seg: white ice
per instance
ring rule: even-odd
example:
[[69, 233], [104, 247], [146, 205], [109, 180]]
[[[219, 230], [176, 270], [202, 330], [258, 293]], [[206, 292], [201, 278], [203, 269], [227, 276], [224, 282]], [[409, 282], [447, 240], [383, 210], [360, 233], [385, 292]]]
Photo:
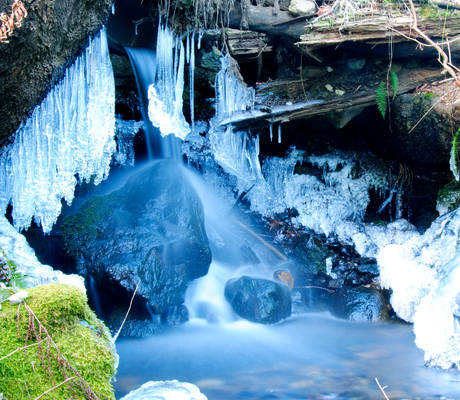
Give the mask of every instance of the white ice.
[[42, 226], [44, 232], [49, 232], [61, 211], [61, 199], [65, 199], [69, 204], [73, 199], [75, 186], [78, 181], [94, 181], [95, 185], [108, 176], [112, 154], [115, 148], [114, 136], [115, 128], [114, 106], [115, 102], [115, 93], [113, 73], [109, 56], [105, 28], [91, 40], [89, 45], [66, 71], [63, 79], [50, 91], [46, 97], [33, 111], [31, 116], [23, 123], [15, 134], [13, 142], [0, 150], [0, 208], [5, 212], [9, 203], [13, 206], [12, 214], [14, 225], [17, 229], [27, 228], [33, 219]]

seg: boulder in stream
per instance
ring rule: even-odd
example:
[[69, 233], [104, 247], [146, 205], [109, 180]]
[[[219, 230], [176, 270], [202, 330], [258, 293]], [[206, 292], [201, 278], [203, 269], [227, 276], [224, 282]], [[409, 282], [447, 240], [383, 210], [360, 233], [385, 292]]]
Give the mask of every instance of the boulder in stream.
[[371, 321], [388, 320], [388, 303], [382, 293], [375, 289], [360, 287], [356, 288], [345, 288], [337, 292], [332, 296], [333, 300], [330, 306], [330, 310], [335, 316], [348, 319], [354, 321]]
[[227, 282], [225, 288], [225, 296], [231, 305], [234, 311], [241, 317], [253, 322], [268, 324], [277, 322], [291, 315], [291, 296], [289, 288], [285, 285], [269, 280], [244, 276], [232, 279]]
[[63, 223], [63, 234], [67, 250], [77, 259], [80, 272], [85, 275], [90, 274], [97, 280], [103, 277], [116, 281], [129, 291], [133, 291], [138, 283], [138, 293], [148, 300], [155, 314], [162, 314], [172, 306], [179, 306], [183, 303], [185, 291], [189, 282], [207, 273], [212, 258], [204, 226], [204, 216], [201, 202], [191, 185], [187, 182], [180, 166], [172, 160], [161, 160], [148, 165], [133, 174], [122, 188], [104, 196], [96, 196], [85, 203], [77, 213], [66, 218]]

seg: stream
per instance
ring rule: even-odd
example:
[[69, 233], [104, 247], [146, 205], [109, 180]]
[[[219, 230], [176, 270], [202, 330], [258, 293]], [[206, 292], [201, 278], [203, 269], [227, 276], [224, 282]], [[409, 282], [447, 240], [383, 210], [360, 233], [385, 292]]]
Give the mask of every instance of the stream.
[[195, 319], [185, 325], [148, 339], [121, 339], [116, 346], [120, 357], [120, 367], [115, 385], [117, 394], [121, 396], [149, 380], [165, 380], [176, 379], [196, 384], [209, 400], [262, 399], [382, 399], [382, 395], [375, 381], [377, 377], [391, 399], [458, 399], [460, 395], [459, 374], [435, 369], [428, 369], [423, 366], [423, 352], [415, 347], [410, 325], [386, 323], [354, 323], [336, 319], [327, 314], [296, 315], [283, 322], [273, 326], [265, 326], [243, 321], [226, 324], [209, 324]]

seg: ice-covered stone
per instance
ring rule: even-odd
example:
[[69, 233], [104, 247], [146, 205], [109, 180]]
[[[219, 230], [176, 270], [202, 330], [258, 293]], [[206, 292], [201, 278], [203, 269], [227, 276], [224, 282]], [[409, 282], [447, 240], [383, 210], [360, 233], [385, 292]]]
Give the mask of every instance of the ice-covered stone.
[[116, 142], [117, 148], [114, 154], [114, 160], [117, 164], [122, 165], [134, 166], [134, 153], [133, 142], [134, 138], [139, 131], [143, 125], [143, 121], [125, 120], [118, 118], [116, 120]]
[[132, 391], [119, 400], [207, 400], [207, 397], [201, 393], [198, 387], [190, 383], [182, 382], [175, 380], [168, 381], [150, 381], [144, 384], [139, 388]]
[[2, 148], [0, 152], [0, 209], [4, 211], [10, 203], [13, 207], [12, 214], [15, 227], [19, 229], [27, 228], [33, 219], [42, 226], [44, 232], [49, 232], [61, 211], [61, 199], [64, 198], [69, 204], [73, 199], [76, 181], [89, 181], [93, 178], [96, 185], [108, 175], [112, 154], [115, 148], [114, 136], [115, 126], [114, 108], [115, 102], [114, 79], [107, 44], [105, 28], [90, 41], [89, 45], [67, 70], [63, 78], [48, 94], [41, 104], [34, 109], [31, 116], [23, 123], [15, 134], [13, 143]]
[[0, 247], [8, 259], [14, 261], [17, 266], [17, 271], [25, 275], [25, 281], [28, 286], [35, 286], [50, 283], [57, 282], [77, 287], [82, 291], [86, 293], [83, 277], [74, 274], [66, 275], [60, 271], [54, 270], [49, 266], [40, 263], [35, 254], [28, 244], [24, 236], [18, 232], [4, 217], [0, 216]]
[[460, 307], [460, 255], [457, 251], [457, 246], [460, 230], [460, 208], [448, 214], [439, 217], [423, 235], [414, 236], [402, 244], [385, 246], [379, 253], [377, 259], [380, 269], [380, 278], [382, 286], [392, 288], [391, 304], [398, 315], [405, 320], [413, 322], [417, 346], [424, 350], [427, 363], [449, 369], [453, 365], [460, 366], [460, 329], [459, 325]]

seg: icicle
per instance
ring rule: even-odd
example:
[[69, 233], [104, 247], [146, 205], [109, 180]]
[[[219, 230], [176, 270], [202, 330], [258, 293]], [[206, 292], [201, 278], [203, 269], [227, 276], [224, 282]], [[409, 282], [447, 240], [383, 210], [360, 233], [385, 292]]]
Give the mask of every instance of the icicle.
[[156, 63], [155, 82], [149, 87], [148, 94], [149, 101], [148, 112], [149, 118], [154, 126], [158, 127], [162, 136], [166, 136], [172, 134], [179, 138], [184, 139], [190, 131], [190, 127], [186, 121], [182, 112], [183, 104], [184, 72], [185, 56], [186, 51], [182, 42], [170, 31], [168, 27], [160, 24], [158, 31], [156, 54]]
[[193, 131], [194, 123], [194, 83], [195, 61], [195, 32], [193, 31], [191, 38], [191, 49], [189, 68], [189, 74], [190, 106], [190, 113], [191, 125]]
[[269, 125], [270, 141], [273, 142], [273, 125], [271, 122]]
[[136, 37], [138, 34], [138, 25], [136, 22], [134, 26], [135, 26], [135, 33], [134, 31]]
[[282, 141], [282, 137], [281, 122], [280, 122], [278, 126], [278, 143], [281, 143]]
[[255, 92], [253, 88], [248, 88], [241, 78], [236, 61], [230, 55], [226, 55], [221, 58], [221, 69], [216, 77], [216, 117], [218, 121], [230, 116], [234, 113], [237, 112], [243, 111], [252, 107], [255, 101]]
[[115, 2], [113, 2], [111, 7], [111, 11], [112, 15], [115, 15]]
[[190, 64], [190, 34], [191, 33], [187, 32], [186, 41], [186, 60], [187, 64]]
[[42, 226], [44, 232], [49, 232], [61, 211], [61, 197], [69, 203], [73, 200], [75, 186], [78, 180], [88, 182], [94, 178], [95, 185], [108, 176], [112, 154], [115, 148], [114, 136], [115, 124], [114, 110], [115, 94], [113, 74], [109, 56], [105, 28], [90, 43], [88, 47], [66, 71], [63, 79], [48, 94], [41, 104], [34, 109], [31, 117], [22, 123], [15, 135], [13, 143], [0, 150], [0, 207], [5, 211], [10, 202], [13, 207], [12, 216], [16, 229], [24, 229], [30, 225], [32, 218]]
[[401, 189], [398, 189], [396, 196], [396, 200], [395, 209], [396, 207], [395, 214], [395, 218], [398, 219], [402, 218], [402, 210], [403, 206], [402, 195]]
[[198, 38], [197, 49], [200, 50], [201, 48], [201, 44], [202, 38], [204, 34], [204, 30], [203, 29], [199, 28]]
[[[397, 192], [393, 189], [391, 189], [389, 195], [381, 205], [377, 211], [377, 214], [381, 214], [390, 203], [392, 202], [394, 194]], [[391, 215], [391, 212], [390, 213]]]

